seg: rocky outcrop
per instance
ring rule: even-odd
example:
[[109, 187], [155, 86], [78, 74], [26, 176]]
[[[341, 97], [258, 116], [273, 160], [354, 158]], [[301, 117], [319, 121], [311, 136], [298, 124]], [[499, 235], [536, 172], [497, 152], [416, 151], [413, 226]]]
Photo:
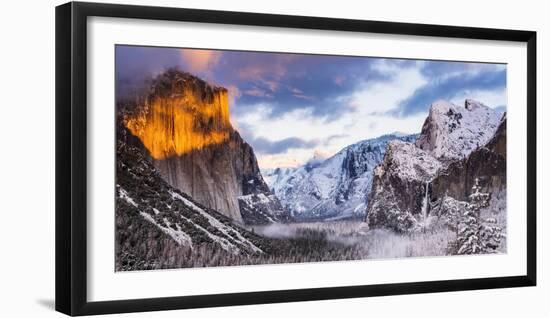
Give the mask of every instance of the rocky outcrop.
[[271, 223], [287, 222], [291, 221], [290, 215], [282, 205], [274, 194], [267, 194], [262, 192], [239, 196], [238, 201], [242, 217], [249, 224], [263, 225]]
[[394, 142], [390, 143], [384, 159], [375, 170], [366, 219], [370, 226], [391, 228], [397, 231], [409, 231], [427, 224], [431, 206], [448, 197], [461, 201], [466, 201], [476, 178], [480, 181], [482, 191], [500, 193], [506, 188], [506, 119], [497, 112], [478, 102], [466, 100], [463, 108], [444, 101], [437, 101], [432, 105], [419, 137], [414, 144]]
[[158, 160], [181, 155], [216, 144], [220, 144], [228, 140], [233, 130], [230, 123], [229, 116], [228, 92], [225, 88], [213, 86], [189, 74], [170, 69], [156, 78], [151, 85], [149, 91], [137, 107], [125, 115], [124, 122], [125, 126], [136, 136], [140, 139], [153, 158]]
[[[189, 195], [196, 201], [229, 217], [238, 222], [250, 223], [242, 217], [238, 198], [245, 195], [262, 193], [266, 195], [271, 194], [262, 177], [253, 150], [232, 127], [229, 117], [229, 106], [226, 88], [213, 86], [189, 74], [172, 69], [162, 74], [153, 81], [149, 92], [140, 104], [134, 109], [125, 113], [123, 121], [126, 128], [141, 141], [149, 153], [156, 168], [169, 184]], [[279, 204], [276, 197], [271, 196], [269, 200], [275, 200], [274, 205]]]
[[[154, 164], [166, 181], [189, 195], [199, 202], [230, 217], [239, 222], [243, 222], [238, 203], [238, 197], [246, 193], [242, 190], [250, 190], [249, 187], [244, 187], [244, 183], [250, 178], [254, 179], [258, 178], [249, 160], [254, 157], [247, 150], [240, 147], [244, 143], [237, 132], [231, 132], [230, 138], [221, 144], [213, 144], [203, 148], [193, 150], [180, 155], [154, 160]], [[258, 182], [260, 187], [262, 182]]]
[[414, 227], [423, 214], [427, 213], [425, 203], [426, 195], [430, 190], [430, 183], [436, 175], [442, 165], [440, 161], [427, 152], [417, 147], [412, 143], [393, 141], [389, 145], [383, 160], [374, 171], [374, 179], [370, 195], [371, 199], [368, 207], [366, 220], [371, 228], [385, 227], [400, 232], [406, 231]]
[[450, 196], [458, 200], [467, 201], [468, 196], [477, 178], [481, 187], [481, 191], [485, 193], [496, 193], [506, 189], [506, 119], [505, 115], [502, 119], [498, 128], [492, 139], [484, 146], [480, 147], [475, 150], [466, 158], [452, 163], [445, 169], [441, 171], [432, 183], [432, 197], [434, 201], [446, 195]]
[[462, 107], [442, 100], [437, 101], [432, 104], [430, 108], [429, 114], [423, 125], [421, 133], [416, 142], [418, 147], [430, 153], [435, 157], [441, 160], [447, 160], [451, 161], [464, 158], [477, 148], [486, 144], [493, 136], [499, 124], [501, 115], [497, 112], [479, 102], [467, 99]]

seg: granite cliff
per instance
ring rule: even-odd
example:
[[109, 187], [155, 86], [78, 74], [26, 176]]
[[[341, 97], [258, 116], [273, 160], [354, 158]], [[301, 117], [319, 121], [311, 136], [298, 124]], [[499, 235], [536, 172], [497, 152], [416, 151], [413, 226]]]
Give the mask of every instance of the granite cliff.
[[[261, 175], [253, 149], [243, 140], [238, 132], [231, 125], [229, 113], [228, 91], [222, 87], [214, 86], [194, 76], [175, 69], [170, 69], [158, 76], [152, 81], [149, 90], [135, 107], [125, 109], [122, 121], [125, 128], [139, 139], [148, 152], [156, 169], [170, 185], [182, 191], [204, 206], [220, 212], [238, 222], [255, 224], [282, 221], [288, 216], [276, 197], [271, 194]], [[262, 194], [269, 200], [269, 215], [265, 215], [266, 200], [261, 200], [251, 205], [248, 196]], [[244, 220], [241, 210], [246, 210]]]
[[466, 100], [463, 107], [444, 101], [437, 101], [431, 105], [429, 114], [425, 121], [421, 133], [415, 143], [410, 143], [395, 141], [390, 143], [383, 160], [374, 171], [373, 184], [371, 189], [366, 220], [371, 228], [384, 227], [400, 232], [410, 231], [428, 226], [432, 208], [440, 210], [439, 206], [444, 199], [449, 197], [459, 201], [466, 201], [477, 178], [483, 191], [493, 193], [495, 197], [505, 196], [506, 184], [506, 116], [476, 101]]

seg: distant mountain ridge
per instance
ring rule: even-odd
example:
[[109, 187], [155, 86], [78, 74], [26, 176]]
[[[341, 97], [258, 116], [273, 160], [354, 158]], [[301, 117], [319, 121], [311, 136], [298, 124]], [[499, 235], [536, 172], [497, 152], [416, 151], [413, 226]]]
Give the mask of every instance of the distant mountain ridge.
[[390, 134], [371, 139], [365, 140], [346, 147], [333, 156], [324, 160], [312, 160], [297, 168], [280, 168], [261, 171], [265, 180], [273, 192], [290, 212], [295, 219], [306, 219], [350, 218], [364, 216], [369, 192], [372, 182], [372, 173], [374, 169], [383, 158], [387, 143], [393, 140], [399, 140], [412, 142], [416, 140], [417, 135]]

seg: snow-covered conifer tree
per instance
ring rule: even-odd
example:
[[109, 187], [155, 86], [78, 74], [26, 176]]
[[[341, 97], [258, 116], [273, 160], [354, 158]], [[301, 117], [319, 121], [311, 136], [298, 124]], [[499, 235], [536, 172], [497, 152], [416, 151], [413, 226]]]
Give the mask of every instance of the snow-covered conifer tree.
[[453, 244], [456, 248], [456, 254], [472, 254], [491, 253], [496, 251], [500, 244], [500, 240], [502, 236], [502, 229], [495, 225], [496, 221], [493, 219], [482, 220], [481, 215], [481, 209], [489, 206], [489, 194], [481, 192], [481, 188], [479, 185], [479, 180], [476, 178], [474, 186], [472, 188], [472, 193], [469, 197], [469, 202], [466, 206], [458, 233], [457, 240]]

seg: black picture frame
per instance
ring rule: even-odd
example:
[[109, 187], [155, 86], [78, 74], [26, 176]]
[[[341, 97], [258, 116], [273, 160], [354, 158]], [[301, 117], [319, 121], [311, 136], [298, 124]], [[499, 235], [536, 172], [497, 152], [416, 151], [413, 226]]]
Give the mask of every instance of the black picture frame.
[[[56, 219], [56, 289], [55, 304], [56, 310], [69, 315], [83, 315], [163, 310], [332, 299], [375, 296], [426, 293], [527, 286], [536, 286], [536, 32], [528, 31], [372, 21], [327, 18], [159, 7], [70, 2], [56, 7]], [[87, 302], [87, 221], [86, 217], [87, 197], [87, 53], [87, 18], [92, 16], [210, 23], [358, 32], [405, 35], [523, 42], [527, 44], [527, 169], [527, 241], [526, 275], [518, 276], [387, 284], [343, 287], [319, 288], [157, 298]]]

